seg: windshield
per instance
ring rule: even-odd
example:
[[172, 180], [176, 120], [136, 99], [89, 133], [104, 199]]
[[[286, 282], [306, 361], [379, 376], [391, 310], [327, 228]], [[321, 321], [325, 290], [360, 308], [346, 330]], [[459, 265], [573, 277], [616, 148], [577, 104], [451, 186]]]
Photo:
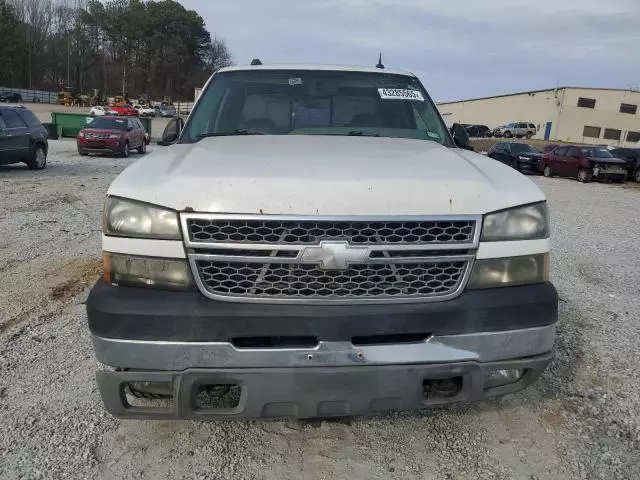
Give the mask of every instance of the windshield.
[[613, 158], [613, 155], [607, 150], [603, 148], [595, 148], [585, 147], [580, 149], [583, 154], [587, 157], [604, 158]]
[[540, 153], [535, 148], [528, 144], [523, 144], [515, 143], [510, 146], [513, 153]]
[[103, 118], [92, 118], [85, 127], [89, 128], [111, 130], [126, 130], [127, 124], [127, 120], [123, 119]]
[[358, 72], [301, 70], [257, 70], [219, 73], [206, 89], [185, 127], [181, 142], [193, 142], [207, 134], [233, 134], [237, 132], [248, 132], [275, 135], [364, 135], [409, 138], [435, 141], [451, 147], [452, 142], [431, 100], [415, 77], [395, 74]]

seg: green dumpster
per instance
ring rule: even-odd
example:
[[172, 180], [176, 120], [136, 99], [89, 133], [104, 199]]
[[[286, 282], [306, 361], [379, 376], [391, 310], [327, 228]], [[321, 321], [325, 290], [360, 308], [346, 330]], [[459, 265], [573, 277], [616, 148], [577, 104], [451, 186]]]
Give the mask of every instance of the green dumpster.
[[[82, 129], [96, 117], [86, 114], [59, 112], [51, 112], [52, 123], [56, 125], [57, 132], [59, 137], [76, 137], [78, 132]], [[147, 133], [151, 136], [152, 122], [152, 118], [139, 118]]]

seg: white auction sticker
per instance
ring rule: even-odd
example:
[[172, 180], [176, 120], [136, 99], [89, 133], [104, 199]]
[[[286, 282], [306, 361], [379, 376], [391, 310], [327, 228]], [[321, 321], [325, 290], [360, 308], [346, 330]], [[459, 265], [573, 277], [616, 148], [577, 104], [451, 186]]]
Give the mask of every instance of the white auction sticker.
[[416, 90], [402, 89], [378, 88], [381, 99], [390, 99], [411, 100], [420, 101], [424, 102], [424, 98], [421, 92]]

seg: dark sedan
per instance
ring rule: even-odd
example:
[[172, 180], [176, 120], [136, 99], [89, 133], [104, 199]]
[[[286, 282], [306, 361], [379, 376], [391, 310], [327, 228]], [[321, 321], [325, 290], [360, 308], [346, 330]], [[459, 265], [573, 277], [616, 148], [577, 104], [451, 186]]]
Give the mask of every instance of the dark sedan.
[[541, 157], [541, 153], [529, 144], [510, 142], [498, 142], [491, 147], [487, 153], [488, 156], [494, 159], [506, 164], [519, 171], [531, 173], [538, 173], [538, 164]]
[[22, 96], [18, 93], [8, 93], [0, 95], [0, 102], [7, 103], [18, 103], [22, 102]]

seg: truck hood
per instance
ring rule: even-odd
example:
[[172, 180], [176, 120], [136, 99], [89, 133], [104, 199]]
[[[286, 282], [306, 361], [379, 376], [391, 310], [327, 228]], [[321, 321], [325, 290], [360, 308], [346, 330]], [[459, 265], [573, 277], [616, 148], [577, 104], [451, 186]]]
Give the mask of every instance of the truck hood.
[[544, 195], [532, 181], [509, 167], [484, 156], [472, 152], [448, 148], [431, 141], [380, 137], [351, 137], [308, 135], [258, 135], [206, 138], [194, 144], [182, 144], [161, 148], [131, 165], [115, 179], [108, 191], [109, 195], [130, 198], [179, 210], [192, 209], [197, 212], [323, 215], [411, 215], [478, 214], [544, 200]]

